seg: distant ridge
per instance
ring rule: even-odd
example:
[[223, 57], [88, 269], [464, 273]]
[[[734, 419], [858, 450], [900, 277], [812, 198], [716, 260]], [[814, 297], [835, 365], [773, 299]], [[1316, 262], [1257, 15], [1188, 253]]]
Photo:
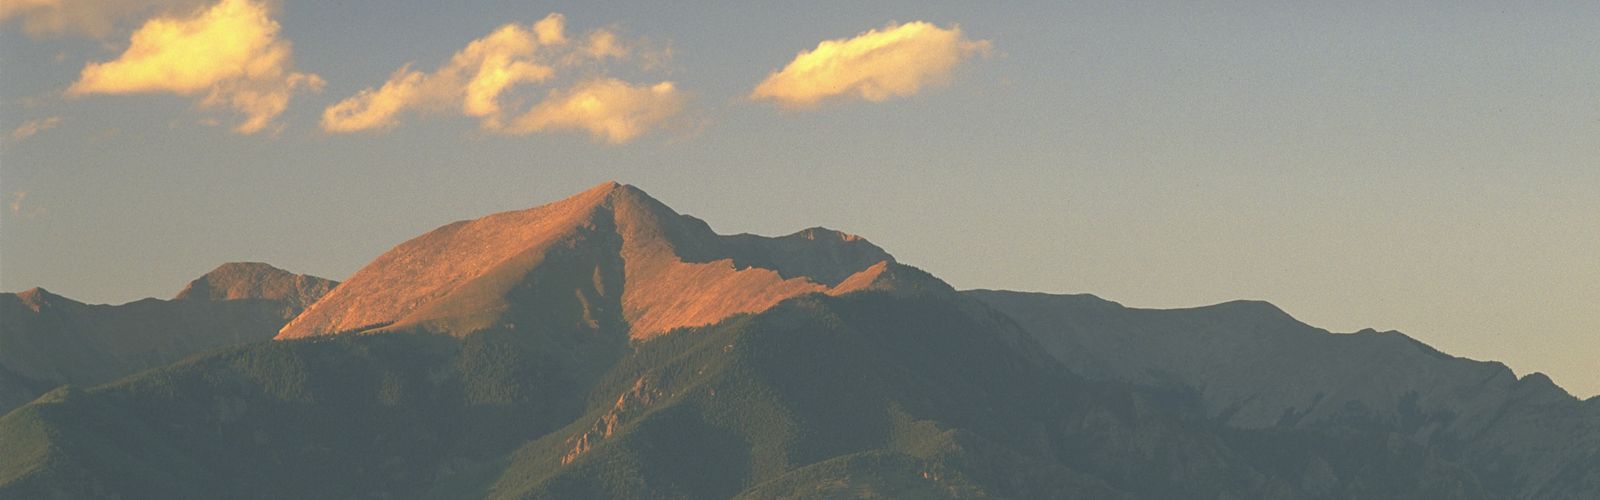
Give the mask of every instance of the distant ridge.
[[1577, 400], [1540, 373], [1517, 377], [1504, 364], [1454, 357], [1399, 332], [1367, 329], [1340, 335], [1302, 323], [1275, 306], [1263, 301], [1234, 301], [1203, 307], [1164, 310], [1128, 308], [1093, 296], [974, 290], [964, 292], [1015, 319], [1048, 351], [1077, 372], [1092, 378], [1173, 389], [1194, 395], [1194, 402], [1207, 417], [1237, 429], [1355, 429], [1403, 436], [1407, 440], [1449, 450], [1453, 459], [1489, 477], [1500, 474], [1507, 483], [1494, 485], [1525, 498], [1563, 497], [1556, 493], [1583, 489], [1575, 479], [1600, 471], [1600, 405]]
[[173, 362], [195, 353], [225, 346], [270, 339], [279, 328], [338, 283], [313, 276], [299, 275], [261, 263], [227, 263], [193, 281], [171, 301], [148, 298], [120, 305], [87, 304], [37, 287], [18, 293], [0, 293], [0, 380], [0, 411], [19, 405], [47, 389], [61, 384], [92, 385], [106, 382], [148, 368]]
[[338, 282], [313, 276], [296, 274], [259, 262], [236, 262], [224, 264], [193, 281], [175, 296], [175, 300], [226, 300], [257, 299], [278, 301], [295, 308], [303, 309], [337, 286]]

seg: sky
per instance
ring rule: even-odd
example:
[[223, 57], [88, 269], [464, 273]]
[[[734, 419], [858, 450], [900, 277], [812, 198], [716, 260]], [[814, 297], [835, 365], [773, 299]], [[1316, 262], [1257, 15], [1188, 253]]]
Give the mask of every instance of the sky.
[[1504, 362], [1518, 373], [1543, 372], [1580, 398], [1600, 391], [1600, 3], [1591, 1], [1107, 2], [313, 2], [298, 0], [22, 0], [0, 7], [0, 291], [37, 287], [96, 304], [168, 296], [223, 261], [263, 261], [294, 271], [341, 280], [395, 244], [447, 222], [548, 203], [610, 179], [629, 183], [722, 232], [779, 235], [819, 225], [859, 234], [958, 287], [1096, 294], [1132, 307], [1188, 307], [1239, 299], [1269, 300], [1301, 320], [1334, 331], [1397, 329], [1453, 355]]

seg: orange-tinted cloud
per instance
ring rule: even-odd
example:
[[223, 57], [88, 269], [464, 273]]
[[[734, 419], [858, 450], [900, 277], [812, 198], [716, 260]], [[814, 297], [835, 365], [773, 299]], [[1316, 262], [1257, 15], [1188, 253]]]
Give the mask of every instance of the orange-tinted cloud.
[[58, 116], [54, 116], [45, 118], [29, 120], [23, 123], [13, 130], [9, 135], [12, 141], [22, 141], [46, 130], [53, 128], [61, 122], [62, 118]]
[[605, 29], [597, 29], [590, 33], [587, 43], [583, 50], [584, 54], [596, 59], [603, 59], [609, 57], [616, 58], [625, 57], [629, 51], [612, 31]]
[[580, 42], [571, 42], [565, 32], [565, 17], [556, 13], [530, 25], [508, 24], [473, 42], [431, 73], [403, 67], [378, 88], [368, 88], [323, 110], [322, 126], [327, 132], [344, 133], [385, 129], [398, 125], [405, 112], [456, 112], [479, 120], [480, 128], [494, 133], [525, 134], [549, 130], [571, 129], [584, 130], [611, 143], [627, 142], [681, 108], [682, 97], [670, 82], [641, 87], [603, 76], [565, 90], [549, 91], [546, 100], [518, 116], [509, 109], [522, 107], [517, 89], [529, 85], [551, 83], [561, 71], [598, 70], [584, 65], [603, 59], [627, 57], [627, 48], [611, 30], [593, 30]]
[[143, 19], [152, 15], [193, 9], [205, 4], [208, 0], [6, 0], [0, 3], [0, 23], [18, 18], [25, 33], [34, 36], [70, 34], [101, 38], [112, 34], [122, 22], [137, 19]]
[[930, 23], [918, 21], [901, 25], [891, 24], [880, 30], [870, 30], [853, 38], [822, 41], [814, 50], [800, 52], [784, 69], [772, 73], [754, 89], [750, 98], [770, 100], [791, 108], [809, 107], [829, 98], [858, 98], [874, 102], [916, 94], [925, 86], [943, 81], [956, 66], [974, 54], [988, 52], [992, 42], [965, 38], [959, 26], [942, 28]]
[[500, 131], [515, 134], [564, 129], [588, 131], [595, 138], [614, 144], [625, 143], [639, 136], [649, 129], [681, 111], [685, 98], [670, 81], [651, 85], [633, 85], [623, 81], [608, 78], [585, 82], [564, 90], [552, 90], [544, 100]]
[[379, 89], [368, 89], [325, 109], [322, 122], [324, 129], [331, 132], [351, 132], [391, 127], [398, 124], [398, 116], [408, 109], [445, 110], [458, 105], [463, 114], [491, 121], [498, 120], [502, 114], [500, 96], [509, 89], [519, 84], [540, 82], [551, 77], [555, 70], [539, 59], [539, 49], [544, 44], [565, 44], [562, 18], [556, 13], [529, 27], [508, 23], [483, 38], [475, 40], [431, 74], [402, 67]]
[[566, 44], [565, 29], [565, 17], [561, 14], [557, 13], [553, 13], [548, 15], [543, 19], [533, 24], [533, 30], [539, 44], [552, 46]]
[[205, 108], [230, 108], [244, 115], [246, 119], [233, 129], [239, 133], [250, 134], [266, 129], [286, 107], [293, 94], [306, 89], [319, 90], [324, 82], [316, 75], [293, 71], [291, 42], [278, 38], [279, 24], [271, 18], [266, 6], [249, 0], [222, 0], [214, 5], [185, 17], [159, 17], [148, 21], [132, 35], [129, 48], [116, 60], [86, 65], [78, 81], [67, 90], [67, 95], [161, 93], [203, 96], [199, 104]]
[[383, 86], [377, 89], [368, 88], [347, 99], [326, 108], [323, 113], [321, 125], [324, 130], [331, 132], [353, 132], [391, 127], [398, 124], [396, 117], [407, 108], [415, 107], [428, 100], [424, 87], [429, 75], [410, 70], [408, 65], [395, 72]]
[[17, 191], [12, 193], [10, 202], [7, 205], [7, 211], [12, 218], [26, 219], [30, 219], [41, 216], [47, 213], [46, 209], [33, 203], [26, 201], [30, 193], [26, 191]]

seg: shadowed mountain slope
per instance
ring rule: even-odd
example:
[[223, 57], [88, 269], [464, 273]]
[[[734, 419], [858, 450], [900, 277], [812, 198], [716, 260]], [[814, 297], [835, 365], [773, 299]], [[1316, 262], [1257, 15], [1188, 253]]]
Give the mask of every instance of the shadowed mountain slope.
[[[13, 395], [0, 398], [0, 403], [17, 398], [29, 399], [58, 384], [95, 385], [148, 368], [168, 364], [195, 353], [224, 346], [270, 339], [282, 325], [301, 312], [306, 304], [337, 285], [331, 281], [309, 276], [297, 275], [259, 263], [226, 263], [191, 283], [174, 300], [145, 299], [121, 305], [89, 305], [37, 288], [14, 294], [0, 293], [0, 393]], [[31, 386], [33, 391], [15, 392]]]
[[1366, 330], [1351, 334], [1335, 334], [1303, 324], [1269, 303], [1243, 300], [1189, 309], [1159, 310], [1129, 308], [1092, 296], [978, 290], [963, 292], [1013, 317], [1056, 357], [1090, 378], [1122, 381], [1147, 386], [1174, 387], [1194, 393], [1205, 415], [1237, 428], [1347, 428], [1400, 434], [1479, 471], [1503, 495], [1524, 498], [1572, 497], [1600, 490], [1600, 399], [1579, 402], [1538, 373], [1518, 379], [1505, 365], [1449, 356], [1401, 333]]
[[[166, 498], [831, 498], [1353, 498], [1477, 497], [1475, 478], [1413, 444], [1368, 434], [1342, 440], [1300, 429], [1257, 442], [1222, 435], [1190, 419], [1160, 395], [1082, 381], [1049, 359], [1027, 354], [1035, 346], [996, 341], [999, 318], [949, 292], [877, 292], [834, 297], [817, 294], [791, 299], [765, 311], [636, 341], [591, 384], [580, 384], [560, 354], [524, 330], [484, 330], [461, 338], [400, 333], [264, 343], [228, 349], [91, 390], [63, 388], [0, 418], [0, 444], [17, 451], [0, 456], [0, 497], [107, 496]], [[1284, 443], [1315, 442], [1320, 446], [1284, 447]]]

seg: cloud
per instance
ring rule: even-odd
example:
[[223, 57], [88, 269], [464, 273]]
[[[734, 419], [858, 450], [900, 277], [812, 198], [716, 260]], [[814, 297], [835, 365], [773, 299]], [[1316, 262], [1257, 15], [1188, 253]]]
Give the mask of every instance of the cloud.
[[29, 138], [39, 133], [55, 127], [63, 120], [59, 115], [45, 118], [29, 120], [25, 122], [12, 131], [9, 135], [12, 141], [21, 141]]
[[17, 218], [30, 219], [46, 214], [45, 209], [26, 202], [29, 193], [26, 191], [17, 191], [12, 193], [11, 200], [7, 205], [7, 209], [10, 215]]
[[535, 83], [552, 77], [554, 69], [536, 59], [539, 47], [545, 43], [565, 44], [561, 16], [553, 14], [529, 28], [514, 24], [508, 24], [471, 43], [433, 73], [425, 73], [402, 67], [381, 88], [364, 90], [352, 97], [328, 107], [323, 114], [323, 128], [331, 132], [351, 132], [392, 127], [398, 124], [397, 116], [408, 109], [417, 108], [441, 112], [458, 103], [463, 114], [492, 121], [502, 115], [499, 98], [508, 89], [521, 83]]
[[802, 51], [783, 69], [772, 73], [754, 89], [750, 98], [771, 100], [790, 108], [810, 107], [826, 99], [852, 97], [876, 102], [915, 94], [925, 86], [946, 80], [954, 67], [972, 55], [986, 53], [992, 45], [988, 40], [968, 40], [956, 24], [946, 29], [930, 23], [918, 21], [901, 25], [891, 24], [880, 30], [871, 30], [849, 39], [824, 40], [812, 51]]
[[0, 23], [16, 19], [20, 20], [24, 33], [34, 37], [50, 35], [80, 35], [96, 38], [103, 38], [112, 34], [121, 23], [133, 19], [143, 19], [152, 15], [192, 9], [204, 4], [208, 0], [7, 0], [0, 3]]
[[418, 72], [410, 71], [408, 67], [402, 67], [379, 89], [364, 89], [354, 96], [328, 107], [324, 111], [321, 122], [323, 130], [343, 133], [392, 127], [398, 123], [395, 117], [407, 108], [417, 106], [428, 99], [423, 88], [429, 76]]
[[[595, 29], [577, 43], [567, 39], [564, 15], [552, 14], [531, 25], [508, 24], [469, 44], [432, 72], [414, 71], [409, 64], [396, 71], [379, 88], [368, 88], [323, 110], [322, 129], [335, 133], [383, 130], [397, 126], [406, 113], [456, 113], [478, 119], [480, 128], [493, 133], [523, 134], [562, 129], [584, 130], [610, 143], [627, 142], [682, 108], [682, 96], [671, 82], [637, 86], [612, 78], [594, 75], [599, 60], [627, 58], [628, 47], [612, 30]], [[522, 86], [553, 83], [562, 73], [590, 72], [589, 79], [563, 90], [549, 90], [544, 101], [530, 107], [524, 103]], [[530, 108], [518, 116], [511, 109]]]
[[569, 89], [551, 91], [544, 100], [500, 131], [505, 133], [520, 134], [548, 130], [570, 129], [588, 131], [593, 137], [615, 144], [625, 143], [637, 137], [653, 126], [681, 111], [685, 99], [670, 81], [651, 85], [634, 85], [618, 80], [608, 78], [581, 83]]
[[304, 90], [319, 91], [324, 83], [318, 75], [294, 72], [291, 43], [278, 38], [279, 24], [272, 19], [266, 7], [250, 0], [221, 0], [217, 4], [184, 17], [159, 17], [148, 21], [132, 35], [129, 48], [116, 60], [87, 64], [78, 80], [68, 90], [66, 95], [164, 93], [202, 96], [199, 103], [202, 108], [230, 108], [244, 115], [245, 119], [233, 130], [248, 135], [266, 129], [285, 108], [294, 93]]
[[533, 27], [538, 43], [545, 45], [561, 45], [566, 43], [565, 30], [565, 19], [564, 15], [557, 13], [553, 13], [546, 16], [547, 17], [533, 24]]
[[583, 54], [596, 59], [603, 59], [609, 57], [616, 58], [627, 57], [628, 49], [611, 30], [597, 29], [590, 33], [587, 43], [583, 49]]

